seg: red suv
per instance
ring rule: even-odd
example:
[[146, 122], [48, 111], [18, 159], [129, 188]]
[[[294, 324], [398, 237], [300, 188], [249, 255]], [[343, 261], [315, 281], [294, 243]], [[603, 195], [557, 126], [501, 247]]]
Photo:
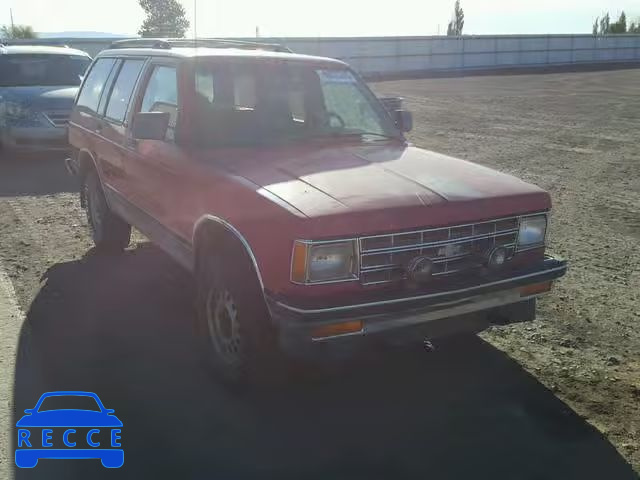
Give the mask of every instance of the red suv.
[[82, 180], [81, 198], [97, 249], [119, 251], [128, 246], [132, 225], [196, 276], [199, 335], [212, 366], [228, 380], [258, 379], [279, 371], [284, 352], [325, 354], [371, 340], [420, 339], [464, 331], [478, 332], [491, 324], [533, 320], [537, 296], [550, 290], [552, 281], [565, 273], [566, 262], [545, 253], [545, 240], [551, 201], [547, 192], [506, 174], [409, 145], [402, 134], [411, 128], [411, 114], [402, 110], [388, 111], [353, 70], [340, 60], [292, 54], [281, 46], [223, 41], [176, 41], [139, 39], [118, 42], [96, 57], [83, 83], [72, 114], [69, 135], [74, 157], [67, 164]]

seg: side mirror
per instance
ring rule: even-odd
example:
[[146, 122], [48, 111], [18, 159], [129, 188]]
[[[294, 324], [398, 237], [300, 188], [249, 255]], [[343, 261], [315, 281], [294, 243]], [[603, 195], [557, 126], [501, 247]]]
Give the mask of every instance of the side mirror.
[[105, 409], [104, 412], [106, 414], [110, 414], [115, 413], [115, 410], [113, 409]]
[[402, 132], [410, 132], [413, 127], [413, 121], [412, 112], [405, 110], [395, 110], [394, 115], [394, 119], [397, 126]]
[[164, 140], [167, 132], [170, 118], [170, 112], [139, 112], [134, 115], [132, 126], [132, 134], [133, 138], [143, 140], [143, 139], [154, 140]]
[[403, 97], [379, 97], [379, 100], [383, 105], [388, 112], [392, 115], [397, 110], [402, 110], [402, 103], [404, 99]]
[[32, 414], [34, 410], [35, 409], [26, 409], [23, 411], [27, 414]]

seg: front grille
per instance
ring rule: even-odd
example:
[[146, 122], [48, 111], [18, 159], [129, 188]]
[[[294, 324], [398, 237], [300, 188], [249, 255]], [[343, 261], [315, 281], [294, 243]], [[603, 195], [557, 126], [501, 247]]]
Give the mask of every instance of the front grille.
[[62, 111], [50, 111], [44, 112], [44, 115], [50, 123], [57, 127], [63, 127], [67, 126], [70, 116], [70, 112], [66, 110]]
[[406, 279], [406, 267], [410, 260], [418, 256], [427, 256], [433, 263], [433, 276], [446, 275], [467, 270], [481, 265], [480, 254], [498, 246], [506, 247], [511, 257], [515, 251], [519, 224], [519, 217], [512, 217], [470, 224], [400, 233], [361, 237], [359, 241], [360, 255], [360, 282], [365, 285], [380, 284]]

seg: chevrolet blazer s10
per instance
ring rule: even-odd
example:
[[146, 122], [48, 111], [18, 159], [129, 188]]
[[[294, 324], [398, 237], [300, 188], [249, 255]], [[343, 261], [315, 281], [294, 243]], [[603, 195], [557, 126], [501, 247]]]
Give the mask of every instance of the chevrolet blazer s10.
[[83, 83], [70, 119], [69, 136], [74, 153], [67, 166], [82, 180], [81, 201], [86, 210], [96, 248], [118, 252], [127, 247], [132, 225], [196, 276], [198, 337], [212, 367], [227, 380], [240, 381], [266, 377], [282, 368], [283, 353], [328, 352], [372, 339], [410, 338], [421, 339], [465, 331], [478, 332], [491, 324], [533, 320], [537, 296], [549, 291], [553, 280], [565, 274], [566, 262], [545, 252], [545, 245], [551, 203], [549, 193], [516, 178], [478, 165], [412, 146], [402, 135], [413, 126], [409, 111], [387, 110], [352, 69], [339, 60], [294, 54], [276, 45], [207, 40], [120, 40], [96, 57]]

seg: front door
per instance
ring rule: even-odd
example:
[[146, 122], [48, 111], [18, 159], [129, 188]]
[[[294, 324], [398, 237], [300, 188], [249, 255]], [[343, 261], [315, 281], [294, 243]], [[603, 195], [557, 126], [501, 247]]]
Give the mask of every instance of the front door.
[[133, 114], [140, 112], [168, 112], [170, 116], [169, 124], [164, 140], [135, 139], [131, 137], [131, 128], [125, 141], [128, 147], [127, 175], [131, 184], [128, 196], [139, 211], [140, 220], [136, 223], [141, 225], [142, 231], [172, 256], [182, 262], [187, 257], [193, 224], [189, 203], [188, 157], [184, 149], [174, 141], [180, 103], [178, 92], [177, 66], [169, 60], [159, 60], [150, 64], [145, 73], [133, 106], [134, 110]]

